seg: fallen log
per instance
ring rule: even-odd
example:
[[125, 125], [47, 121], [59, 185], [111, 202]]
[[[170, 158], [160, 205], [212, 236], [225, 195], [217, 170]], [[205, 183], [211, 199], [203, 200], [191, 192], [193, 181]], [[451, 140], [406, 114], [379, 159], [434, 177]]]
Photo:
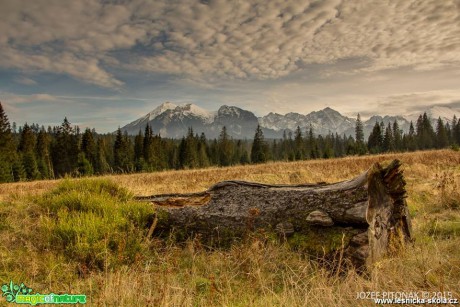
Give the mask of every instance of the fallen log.
[[329, 184], [272, 185], [241, 181], [225, 181], [217, 183], [204, 192], [184, 194], [168, 194], [137, 197], [137, 200], [151, 202], [156, 208], [156, 216], [148, 235], [169, 235], [172, 231], [178, 239], [185, 239], [196, 235], [213, 246], [227, 245], [254, 231], [268, 235], [277, 235], [295, 247], [312, 253], [327, 255], [338, 252], [356, 266], [361, 266], [372, 263], [382, 258], [387, 253], [398, 249], [411, 239], [411, 223], [405, 199], [406, 195], [405, 184], [399, 160], [393, 160], [386, 168], [376, 163], [370, 169], [353, 179], [337, 183]]

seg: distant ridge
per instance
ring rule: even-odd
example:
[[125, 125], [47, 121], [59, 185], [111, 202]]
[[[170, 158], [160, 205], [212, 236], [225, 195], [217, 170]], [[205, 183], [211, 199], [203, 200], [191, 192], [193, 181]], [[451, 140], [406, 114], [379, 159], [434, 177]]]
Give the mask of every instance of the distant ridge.
[[[144, 130], [147, 124], [151, 125], [153, 132], [167, 138], [181, 138], [186, 135], [189, 127], [193, 127], [194, 133], [204, 133], [209, 138], [217, 138], [223, 126], [226, 126], [228, 134], [233, 138], [242, 139], [252, 139], [258, 123], [263, 129], [264, 135], [268, 138], [279, 138], [285, 134], [293, 133], [299, 125], [303, 132], [311, 126], [316, 135], [326, 135], [332, 133], [342, 135], [354, 135], [356, 119], [345, 116], [330, 107], [307, 114], [303, 114], [291, 112], [284, 115], [271, 112], [264, 116], [258, 118], [250, 111], [234, 106], [223, 105], [216, 111], [209, 111], [191, 103], [177, 105], [168, 101], [155, 108], [150, 112], [120, 129], [132, 135]], [[385, 125], [397, 121], [400, 128], [407, 133], [411, 119], [415, 123], [420, 114], [412, 114], [407, 116], [374, 115], [367, 120], [363, 121], [365, 137], [369, 135], [375, 123], [383, 121]], [[440, 117], [444, 120], [450, 121], [454, 114], [460, 115], [460, 111], [448, 107], [438, 106], [433, 106], [426, 111], [433, 121]]]

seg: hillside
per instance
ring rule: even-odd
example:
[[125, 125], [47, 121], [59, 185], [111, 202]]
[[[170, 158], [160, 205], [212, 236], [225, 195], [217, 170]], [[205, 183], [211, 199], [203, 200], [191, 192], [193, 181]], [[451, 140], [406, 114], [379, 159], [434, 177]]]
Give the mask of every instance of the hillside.
[[[43, 293], [85, 293], [92, 305], [143, 306], [151, 305], [158, 306], [174, 305], [217, 306], [361, 306], [374, 305], [369, 301], [356, 299], [357, 293], [364, 291], [409, 291], [450, 292], [453, 297], [460, 298], [460, 256], [457, 251], [460, 240], [460, 153], [452, 150], [442, 150], [295, 162], [282, 162], [245, 166], [107, 176], [95, 178], [14, 183], [0, 185], [0, 275], [0, 284], [14, 280]], [[404, 252], [379, 262], [368, 277], [351, 272], [342, 276], [332, 274], [301, 251], [262, 237], [251, 237], [229, 249], [210, 250], [196, 241], [178, 244], [173, 240], [145, 239], [151, 212], [150, 205], [131, 202], [132, 195], [148, 195], [162, 193], [180, 193], [202, 191], [217, 181], [235, 179], [272, 183], [336, 182], [356, 176], [375, 162], [389, 161], [396, 157], [403, 162], [408, 193], [408, 203], [413, 222], [415, 243]]]

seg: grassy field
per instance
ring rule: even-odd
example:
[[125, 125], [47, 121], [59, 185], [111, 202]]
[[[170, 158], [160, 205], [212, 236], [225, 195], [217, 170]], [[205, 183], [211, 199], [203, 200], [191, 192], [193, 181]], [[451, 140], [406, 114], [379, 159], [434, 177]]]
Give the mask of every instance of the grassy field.
[[[0, 185], [0, 285], [11, 281], [22, 282], [39, 293], [85, 293], [88, 297], [88, 304], [95, 306], [373, 306], [373, 301], [355, 299], [358, 292], [377, 291], [408, 291], [451, 292], [453, 297], [460, 298], [460, 152], [449, 150], [434, 151], [284, 163], [270, 163], [261, 165], [98, 177], [87, 179], [72, 179]], [[207, 250], [197, 240], [178, 245], [171, 240], [145, 239], [153, 210], [148, 204], [132, 202], [132, 196], [162, 193], [201, 191], [218, 181], [236, 179], [270, 183], [334, 182], [351, 178], [366, 170], [375, 162], [388, 161], [395, 158], [402, 160], [407, 185], [408, 203], [413, 223], [415, 242], [399, 255], [376, 263], [369, 276], [364, 277], [352, 272], [342, 276], [333, 275], [303, 254], [279, 243], [251, 238], [228, 249]], [[0, 305], [5, 305], [5, 298], [0, 298]]]

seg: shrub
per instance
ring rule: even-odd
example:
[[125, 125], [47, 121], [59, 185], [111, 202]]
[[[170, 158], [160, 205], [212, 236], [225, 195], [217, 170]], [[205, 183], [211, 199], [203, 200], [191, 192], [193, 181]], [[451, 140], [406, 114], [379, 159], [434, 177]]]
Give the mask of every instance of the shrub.
[[148, 204], [131, 201], [131, 194], [125, 189], [119, 187], [114, 183], [108, 180], [91, 179], [83, 180], [66, 180], [51, 192], [43, 196], [39, 201], [44, 217], [42, 227], [50, 249], [62, 250], [69, 259], [77, 261], [81, 267], [92, 269], [104, 269], [118, 265], [132, 263], [141, 257], [144, 249], [143, 240], [146, 230], [153, 215], [153, 207]]

